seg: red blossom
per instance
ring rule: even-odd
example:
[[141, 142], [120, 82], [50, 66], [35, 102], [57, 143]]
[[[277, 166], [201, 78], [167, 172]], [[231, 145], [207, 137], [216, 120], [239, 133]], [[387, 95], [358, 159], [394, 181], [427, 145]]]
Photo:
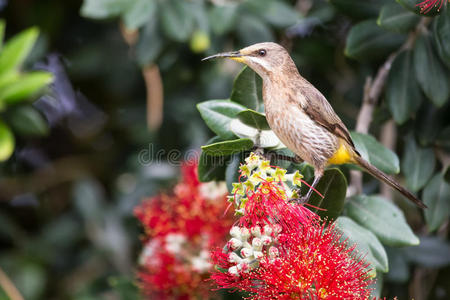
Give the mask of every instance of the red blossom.
[[369, 277], [369, 264], [360, 257], [356, 257], [354, 246], [350, 248], [342, 238], [342, 234], [332, 225], [321, 221], [319, 217], [303, 206], [289, 203], [283, 190], [282, 182], [262, 181], [255, 191], [246, 194], [248, 198], [243, 215], [239, 222], [239, 227], [233, 227], [230, 232], [233, 237], [227, 244], [225, 250], [217, 249], [212, 252], [212, 260], [221, 271], [210, 275], [219, 288], [225, 288], [250, 292], [250, 299], [369, 299], [371, 291], [370, 286], [373, 282]]
[[440, 11], [444, 5], [445, 8], [446, 3], [450, 1], [444, 0], [426, 0], [422, 2], [417, 4], [416, 6], [419, 6], [420, 8], [421, 13], [426, 14], [432, 10], [433, 8], [437, 8], [437, 11]]
[[190, 162], [181, 167], [182, 179], [174, 188], [172, 193], [159, 195], [146, 200], [139, 206], [135, 208], [134, 212], [144, 228], [145, 233], [142, 239], [144, 246], [141, 256], [138, 276], [140, 288], [149, 299], [192, 299], [196, 297], [207, 299], [211, 293], [209, 283], [205, 282], [212, 266], [210, 262], [209, 249], [214, 245], [223, 244], [228, 230], [232, 223], [232, 219], [230, 214], [223, 216], [227, 206], [225, 186], [214, 183], [199, 183], [197, 175], [197, 164]]

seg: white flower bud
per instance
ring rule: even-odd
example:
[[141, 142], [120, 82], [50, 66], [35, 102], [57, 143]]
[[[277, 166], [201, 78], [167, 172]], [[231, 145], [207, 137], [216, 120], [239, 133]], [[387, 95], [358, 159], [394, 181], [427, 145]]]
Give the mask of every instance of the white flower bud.
[[242, 241], [236, 238], [233, 238], [229, 240], [228, 244], [229, 244], [231, 249], [234, 250], [242, 247]]
[[241, 237], [241, 229], [237, 226], [233, 226], [230, 230], [230, 232], [229, 232], [232, 237], [239, 238]]
[[271, 226], [269, 225], [265, 225], [264, 228], [264, 234], [270, 236], [272, 234], [273, 230]]
[[256, 238], [253, 238], [252, 242], [252, 246], [255, 251], [261, 251], [263, 245], [261, 239], [254, 237]]
[[233, 266], [229, 268], [228, 271], [231, 275], [238, 276], [239, 274], [239, 272], [237, 266]]
[[263, 256], [263, 252], [259, 251], [253, 251], [253, 254], [256, 260], [257, 258], [258, 260], [262, 258]]
[[259, 226], [254, 226], [251, 228], [251, 232], [253, 236], [260, 237], [261, 235], [261, 227]]
[[246, 239], [245, 240], [249, 238], [250, 237], [250, 233], [248, 229], [249, 228], [243, 227], [241, 229], [240, 227], [240, 232], [242, 239]]
[[228, 261], [231, 263], [239, 263], [243, 260], [242, 259], [239, 255], [234, 252], [231, 252], [228, 257]]
[[241, 256], [245, 258], [247, 258], [253, 255], [253, 250], [249, 248], [242, 248], [240, 251]]
[[272, 242], [272, 238], [270, 236], [264, 235], [261, 237], [261, 241], [264, 246], [267, 246], [271, 244]]

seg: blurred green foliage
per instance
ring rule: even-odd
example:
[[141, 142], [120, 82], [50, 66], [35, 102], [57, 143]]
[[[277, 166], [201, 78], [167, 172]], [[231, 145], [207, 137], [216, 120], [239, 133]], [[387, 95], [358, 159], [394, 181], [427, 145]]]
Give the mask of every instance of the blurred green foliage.
[[[379, 68], [391, 54], [399, 50], [412, 33], [417, 35], [415, 42], [397, 56], [391, 66], [384, 91], [374, 113], [369, 135], [351, 133], [358, 148], [373, 164], [404, 181], [430, 208], [421, 212], [393, 194], [394, 205], [384, 197], [375, 196], [380, 187], [369, 176], [364, 182], [364, 194], [346, 200], [342, 188], [352, 166], [330, 169], [325, 179], [337, 201], [324, 203], [338, 219], [352, 240], [359, 241], [377, 266], [378, 291], [387, 298], [445, 299], [449, 297], [448, 218], [450, 212], [449, 157], [450, 9], [434, 10], [426, 25], [414, 0], [328, 0], [245, 0], [240, 1], [172, 0], [102, 0], [68, 1], [14, 0], [0, 6], [5, 20], [0, 27], [4, 42], [0, 56], [0, 159], [0, 224], [0, 265], [26, 299], [134, 299], [138, 297], [134, 274], [139, 248], [139, 229], [132, 215], [133, 207], [143, 199], [171, 185], [177, 174], [177, 161], [206, 144], [207, 150], [222, 149], [230, 143], [239, 150], [251, 150], [256, 130], [266, 128], [262, 113], [259, 77], [234, 63], [202, 63], [200, 58], [219, 52], [238, 49], [256, 42], [275, 41], [288, 47], [301, 73], [323, 93], [349, 128], [353, 128], [362, 103], [364, 82], [368, 76], [375, 77]], [[162, 78], [164, 95], [163, 122], [159, 130], [149, 131], [146, 122], [147, 83], [142, 76], [143, 68], [157, 65]], [[226, 179], [228, 184], [235, 179], [241, 155], [226, 155], [227, 168], [202, 152], [200, 175], [203, 180]], [[396, 131], [393, 152], [377, 141], [384, 136], [383, 125], [394, 118]], [[277, 139], [268, 133], [265, 147], [286, 155], [293, 154], [278, 145]], [[44, 96], [36, 100], [35, 92], [49, 83], [52, 77], [41, 70], [53, 72], [53, 83]], [[299, 170], [308, 178], [313, 174], [307, 165], [285, 165]]]

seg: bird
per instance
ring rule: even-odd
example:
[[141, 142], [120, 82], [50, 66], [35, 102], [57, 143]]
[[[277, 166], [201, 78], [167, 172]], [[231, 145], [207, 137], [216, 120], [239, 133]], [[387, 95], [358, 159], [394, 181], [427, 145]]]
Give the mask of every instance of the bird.
[[359, 166], [376, 178], [384, 182], [394, 189], [398, 191], [421, 208], [426, 208], [425, 204], [395, 180], [365, 160], [357, 150], [348, 129], [339, 117], [323, 94], [300, 74], [293, 60], [286, 49], [277, 43], [269, 42], [264, 42], [249, 46], [237, 51], [220, 53], [204, 58], [203, 61], [218, 58], [228, 58], [246, 65], [256, 72], [263, 79], [262, 92], [266, 119], [271, 129], [283, 143], [300, 158], [314, 167], [314, 179], [306, 195], [301, 198], [302, 202], [307, 201], [323, 175], [327, 166], [351, 163]]

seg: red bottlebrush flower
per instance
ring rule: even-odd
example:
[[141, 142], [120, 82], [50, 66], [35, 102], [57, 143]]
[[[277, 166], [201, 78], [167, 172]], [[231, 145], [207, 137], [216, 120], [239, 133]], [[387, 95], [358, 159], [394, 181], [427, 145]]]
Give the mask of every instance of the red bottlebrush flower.
[[144, 247], [140, 259], [140, 266], [138, 274], [139, 284], [143, 293], [152, 299], [188, 299], [198, 297], [206, 300], [211, 293], [209, 283], [205, 282], [211, 270], [212, 265], [209, 251], [213, 245], [224, 243], [227, 232], [232, 223], [231, 215], [222, 216], [227, 207], [226, 196], [227, 192], [224, 183], [199, 183], [197, 175], [197, 163], [189, 162], [182, 167], [182, 179], [174, 188], [173, 193], [159, 195], [144, 201], [141, 205], [135, 208], [135, 215], [142, 224], [145, 232], [143, 239]]
[[420, 8], [421, 13], [426, 14], [432, 10], [433, 8], [437, 8], [437, 11], [439, 11], [443, 8], [441, 7], [445, 7], [446, 3], [450, 1], [446, 0], [426, 0], [422, 2], [417, 4], [416, 6], [419, 6]]
[[[236, 185], [236, 192], [241, 192], [241, 206], [239, 210], [242, 214], [239, 225], [231, 228], [230, 233], [232, 237], [223, 249], [217, 249], [212, 252], [212, 260], [221, 272], [215, 272], [211, 276], [219, 288], [225, 288], [250, 292], [250, 299], [369, 299], [371, 291], [370, 286], [373, 282], [370, 278], [369, 264], [355, 254], [355, 246], [349, 247], [342, 239], [342, 235], [333, 225], [322, 222], [319, 217], [303, 206], [288, 202], [287, 195], [292, 191], [286, 191], [282, 178], [286, 173], [271, 170], [260, 172], [260, 166], [255, 171], [256, 161], [251, 168], [241, 168], [249, 180], [256, 174], [261, 178], [255, 186], [247, 182], [242, 185]], [[246, 191], [242, 196], [242, 186], [251, 186]]]

